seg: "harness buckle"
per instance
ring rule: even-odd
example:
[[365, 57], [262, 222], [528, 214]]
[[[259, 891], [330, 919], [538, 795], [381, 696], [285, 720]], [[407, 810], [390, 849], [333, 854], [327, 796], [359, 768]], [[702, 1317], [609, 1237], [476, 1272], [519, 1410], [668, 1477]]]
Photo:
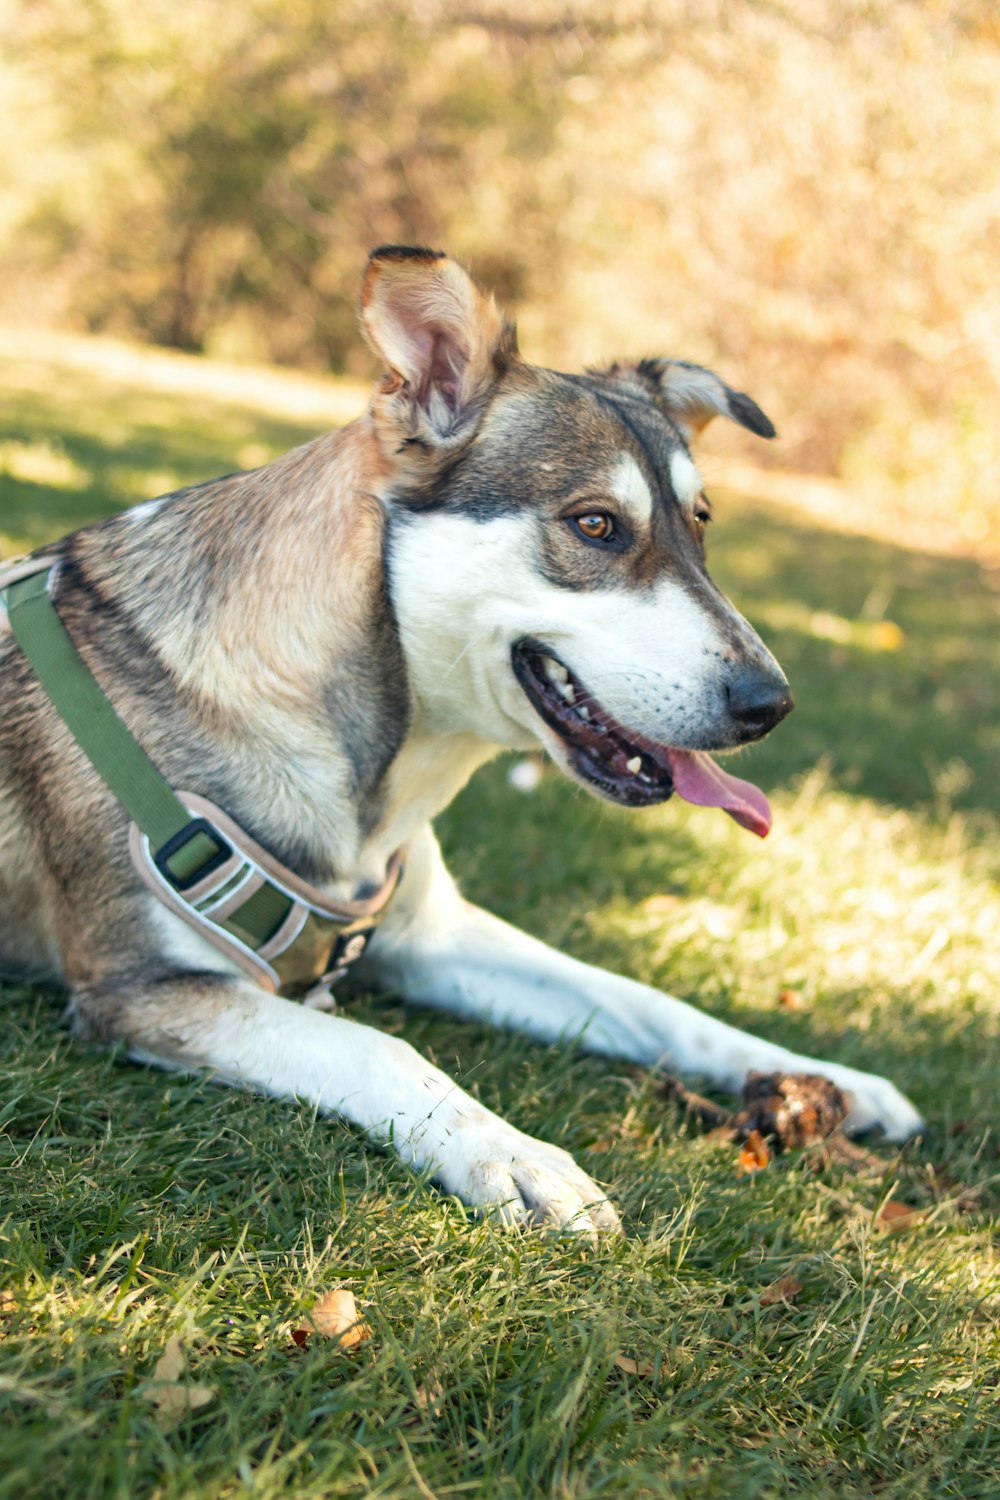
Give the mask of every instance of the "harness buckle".
[[302, 997], [303, 1004], [308, 1008], [330, 1011], [336, 1010], [337, 1004], [332, 991], [334, 986], [348, 974], [350, 965], [358, 961], [364, 953], [373, 929], [369, 927], [362, 930], [339, 936], [334, 945], [330, 956], [334, 966], [321, 976]]
[[[195, 817], [162, 845], [152, 856], [155, 866], [174, 889], [181, 893], [186, 892], [230, 861], [235, 852], [232, 846], [205, 817]], [[192, 870], [182, 873], [171, 867], [170, 860], [200, 835], [208, 839], [214, 850]]]

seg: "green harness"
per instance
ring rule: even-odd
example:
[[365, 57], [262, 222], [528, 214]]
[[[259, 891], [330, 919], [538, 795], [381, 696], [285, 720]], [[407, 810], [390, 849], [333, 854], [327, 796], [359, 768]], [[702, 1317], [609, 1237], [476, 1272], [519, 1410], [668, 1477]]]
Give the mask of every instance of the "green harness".
[[223, 811], [195, 793], [174, 791], [134, 738], [86, 666], [59, 617], [48, 591], [54, 557], [27, 558], [0, 571], [0, 602], [5, 603], [11, 628], [53, 705], [99, 775], [130, 816], [129, 848], [139, 874], [158, 898], [267, 989], [298, 998], [317, 1008], [332, 1008], [331, 987], [361, 955], [398, 885], [402, 867], [399, 855], [393, 857], [381, 888], [368, 900], [337, 903], [287, 869], [251, 839]]

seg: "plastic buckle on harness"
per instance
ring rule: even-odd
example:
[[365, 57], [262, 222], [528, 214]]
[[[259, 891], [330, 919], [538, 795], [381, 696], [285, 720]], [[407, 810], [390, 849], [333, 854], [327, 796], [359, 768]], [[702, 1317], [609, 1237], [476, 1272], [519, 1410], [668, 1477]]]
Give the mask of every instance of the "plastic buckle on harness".
[[362, 930], [341, 936], [337, 939], [330, 956], [335, 966], [322, 975], [303, 996], [303, 1004], [308, 1008], [330, 1011], [336, 1010], [336, 1000], [332, 992], [333, 986], [347, 975], [349, 967], [363, 955], [373, 930], [370, 926]]
[[[186, 892], [229, 861], [234, 853], [233, 847], [204, 816], [193, 819], [163, 844], [152, 856], [153, 861], [159, 871], [172, 887], [179, 892]], [[193, 871], [179, 875], [170, 865], [170, 859], [187, 846], [199, 835], [206, 837], [215, 848]]]

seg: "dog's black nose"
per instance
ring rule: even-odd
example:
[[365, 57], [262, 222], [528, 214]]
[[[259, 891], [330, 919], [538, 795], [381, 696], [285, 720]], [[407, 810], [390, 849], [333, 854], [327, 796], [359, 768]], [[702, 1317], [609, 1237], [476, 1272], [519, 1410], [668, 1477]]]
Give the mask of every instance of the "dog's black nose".
[[741, 727], [746, 740], [762, 737], [788, 714], [794, 706], [787, 681], [780, 675], [758, 669], [744, 669], [726, 686], [727, 704], [730, 715]]

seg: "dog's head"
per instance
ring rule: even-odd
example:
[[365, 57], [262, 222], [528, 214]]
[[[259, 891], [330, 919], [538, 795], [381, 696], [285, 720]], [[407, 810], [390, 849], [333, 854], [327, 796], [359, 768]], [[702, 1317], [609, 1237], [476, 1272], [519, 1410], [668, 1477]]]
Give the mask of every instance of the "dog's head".
[[766, 801], [755, 789], [723, 772], [703, 752], [733, 749], [767, 733], [792, 707], [786, 680], [762, 641], [709, 579], [703, 537], [711, 513], [688, 444], [716, 413], [769, 438], [775, 430], [754, 402], [700, 367], [656, 358], [573, 377], [533, 367], [520, 360], [513, 331], [455, 263], [433, 252], [390, 248], [373, 253], [365, 281], [361, 313], [367, 336], [388, 367], [373, 396], [370, 419], [384, 458], [390, 586], [418, 713], [437, 732], [469, 732], [511, 747], [542, 745], [571, 777], [607, 799], [636, 807], [664, 801], [674, 789], [691, 801], [721, 806], [759, 834], [769, 827]]

